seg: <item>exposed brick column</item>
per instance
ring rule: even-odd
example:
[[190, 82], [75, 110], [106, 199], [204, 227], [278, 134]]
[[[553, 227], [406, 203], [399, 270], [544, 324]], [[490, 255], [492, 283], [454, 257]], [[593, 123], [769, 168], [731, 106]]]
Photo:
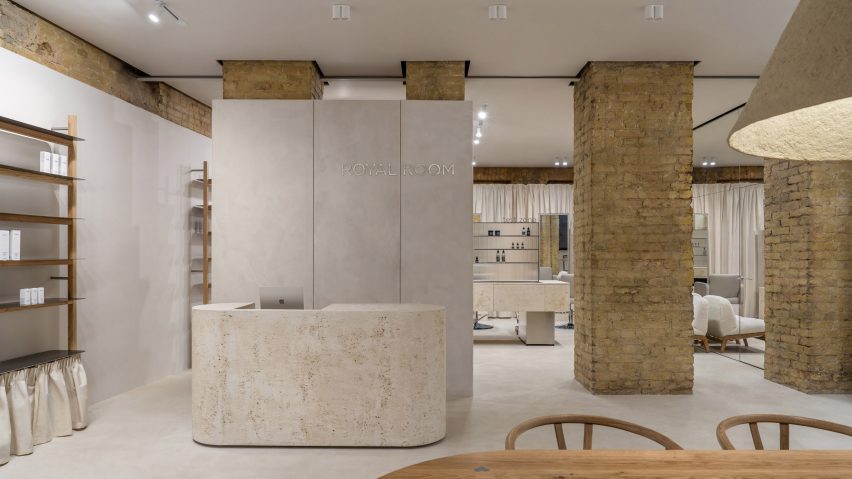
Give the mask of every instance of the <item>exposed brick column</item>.
[[594, 62], [587, 65], [575, 87], [574, 199], [575, 279], [575, 378], [593, 393], [612, 394], [690, 394], [693, 382], [692, 313], [691, 187], [692, 171], [692, 120], [693, 64], [689, 62]]
[[323, 82], [319, 72], [312, 61], [223, 61], [223, 99], [321, 99], [323, 95]]
[[765, 378], [805, 392], [816, 393], [852, 392], [852, 162], [805, 162], [766, 159], [765, 164], [765, 244], [766, 334]]
[[465, 82], [464, 61], [413, 61], [406, 63], [406, 100], [448, 100], [463, 101], [465, 97]]

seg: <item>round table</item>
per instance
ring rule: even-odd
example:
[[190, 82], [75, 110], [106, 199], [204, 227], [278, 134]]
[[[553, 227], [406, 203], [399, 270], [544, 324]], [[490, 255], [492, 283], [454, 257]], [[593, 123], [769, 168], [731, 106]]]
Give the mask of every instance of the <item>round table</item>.
[[435, 459], [410, 466], [382, 476], [389, 479], [464, 478], [502, 478], [628, 477], [635, 478], [660, 477], [738, 477], [761, 478], [803, 478], [852, 477], [852, 451], [636, 451], [594, 450], [585, 451], [516, 450], [472, 453]]

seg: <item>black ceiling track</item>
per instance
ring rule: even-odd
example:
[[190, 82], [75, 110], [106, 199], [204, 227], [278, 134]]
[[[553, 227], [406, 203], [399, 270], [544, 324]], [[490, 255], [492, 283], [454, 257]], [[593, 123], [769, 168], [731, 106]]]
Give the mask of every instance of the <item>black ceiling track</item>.
[[742, 108], [747, 104], [743, 103], [739, 105], [710, 119], [694, 127], [693, 128], [693, 132], [694, 131], [721, 118]]

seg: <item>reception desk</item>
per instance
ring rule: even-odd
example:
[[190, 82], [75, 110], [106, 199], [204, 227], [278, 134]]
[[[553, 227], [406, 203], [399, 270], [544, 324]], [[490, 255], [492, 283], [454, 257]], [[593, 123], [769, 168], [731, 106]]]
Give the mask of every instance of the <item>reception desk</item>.
[[192, 309], [192, 365], [193, 439], [202, 444], [244, 446], [337, 446], [406, 447], [430, 444], [444, 438], [446, 426], [445, 308], [439, 306], [415, 304], [335, 304], [320, 310], [261, 310], [248, 303], [198, 305]]
[[553, 280], [543, 280], [535, 282], [498, 282], [478, 281], [473, 283], [474, 311], [510, 311], [519, 312], [518, 336], [526, 345], [553, 345], [555, 341], [554, 335], [555, 317], [554, 311], [568, 311], [570, 302], [570, 284]]

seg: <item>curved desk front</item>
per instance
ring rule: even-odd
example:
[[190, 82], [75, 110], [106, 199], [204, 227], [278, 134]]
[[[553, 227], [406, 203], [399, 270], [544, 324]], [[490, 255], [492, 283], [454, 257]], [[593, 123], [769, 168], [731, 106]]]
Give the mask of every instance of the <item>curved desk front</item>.
[[202, 444], [245, 446], [342, 446], [409, 447], [432, 443], [444, 438], [446, 427], [445, 307], [415, 304], [392, 304], [332, 305], [322, 310], [258, 310], [250, 303], [227, 303], [196, 306], [192, 312], [192, 365], [193, 439]]

